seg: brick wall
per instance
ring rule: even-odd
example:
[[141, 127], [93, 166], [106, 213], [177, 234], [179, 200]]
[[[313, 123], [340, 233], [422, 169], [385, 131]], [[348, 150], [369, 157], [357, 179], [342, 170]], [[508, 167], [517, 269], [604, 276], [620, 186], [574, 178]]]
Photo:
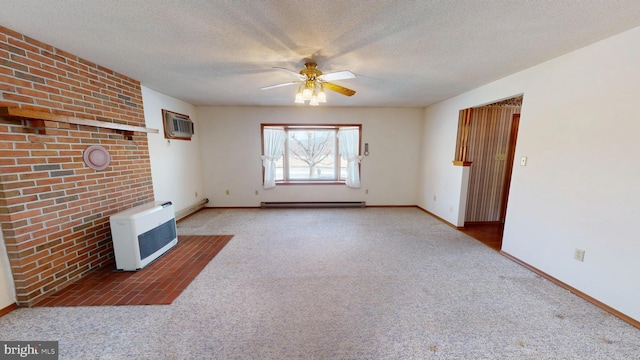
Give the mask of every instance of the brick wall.
[[[20, 305], [30, 306], [49, 294], [71, 283], [95, 268], [109, 265], [113, 257], [108, 217], [113, 213], [154, 200], [147, 138], [145, 133], [121, 131], [98, 127], [12, 117], [0, 117], [0, 219]], [[61, 50], [0, 26], [0, 107], [13, 107], [94, 120], [145, 127], [141, 90], [138, 82]], [[110, 166], [100, 172], [90, 168], [83, 162], [83, 152], [89, 145], [101, 145], [109, 151], [111, 158]]]

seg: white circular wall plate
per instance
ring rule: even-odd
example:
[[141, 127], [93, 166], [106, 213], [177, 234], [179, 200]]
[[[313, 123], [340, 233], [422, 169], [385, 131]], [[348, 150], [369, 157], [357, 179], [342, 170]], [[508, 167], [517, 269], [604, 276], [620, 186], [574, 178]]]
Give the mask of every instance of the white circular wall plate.
[[84, 162], [91, 168], [95, 170], [102, 170], [106, 168], [110, 165], [111, 158], [109, 152], [103, 147], [99, 145], [91, 145], [84, 150], [83, 156]]

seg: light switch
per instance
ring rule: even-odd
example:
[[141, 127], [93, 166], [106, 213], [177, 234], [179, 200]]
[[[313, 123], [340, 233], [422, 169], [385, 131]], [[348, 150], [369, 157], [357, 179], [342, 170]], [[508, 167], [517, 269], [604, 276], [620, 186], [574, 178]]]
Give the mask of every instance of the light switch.
[[525, 156], [524, 155], [521, 159], [520, 165], [522, 166], [526, 166], [527, 162], [527, 157]]

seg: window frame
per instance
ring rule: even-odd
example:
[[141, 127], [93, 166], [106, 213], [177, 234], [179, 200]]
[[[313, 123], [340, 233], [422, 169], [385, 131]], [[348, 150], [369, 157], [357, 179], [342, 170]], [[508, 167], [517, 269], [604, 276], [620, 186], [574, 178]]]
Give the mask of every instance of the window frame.
[[[303, 130], [307, 129], [320, 130], [326, 129], [338, 131], [342, 128], [358, 128], [359, 134], [358, 155], [362, 155], [362, 124], [329, 124], [307, 123], [263, 123], [260, 128], [261, 148], [261, 153], [263, 156], [265, 152], [264, 145], [264, 131], [265, 127], [276, 127], [283, 128], [287, 134], [287, 139], [288, 139], [288, 130]], [[343, 161], [339, 151], [339, 146], [337, 138], [335, 144], [335, 158], [338, 162], [336, 168], [338, 175], [338, 180], [287, 180], [286, 178], [287, 168], [284, 169], [285, 180], [276, 180], [276, 185], [345, 185], [347, 180], [340, 180], [339, 177], [340, 162]], [[262, 167], [262, 182], [264, 185], [264, 180], [265, 172], [264, 167]], [[285, 143], [284, 152], [288, 151], [287, 148], [288, 146], [286, 141]], [[360, 164], [358, 164], [359, 170], [360, 171]], [[283, 153], [283, 158], [286, 156]]]

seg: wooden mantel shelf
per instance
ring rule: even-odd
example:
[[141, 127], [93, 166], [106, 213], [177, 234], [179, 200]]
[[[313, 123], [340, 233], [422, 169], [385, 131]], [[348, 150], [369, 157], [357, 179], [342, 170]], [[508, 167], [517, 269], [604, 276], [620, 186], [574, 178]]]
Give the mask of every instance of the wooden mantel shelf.
[[0, 107], [0, 116], [15, 117], [56, 122], [90, 126], [126, 131], [130, 131], [148, 133], [159, 133], [158, 129], [114, 123], [78, 118], [64, 115], [52, 114], [47, 112], [10, 107]]

